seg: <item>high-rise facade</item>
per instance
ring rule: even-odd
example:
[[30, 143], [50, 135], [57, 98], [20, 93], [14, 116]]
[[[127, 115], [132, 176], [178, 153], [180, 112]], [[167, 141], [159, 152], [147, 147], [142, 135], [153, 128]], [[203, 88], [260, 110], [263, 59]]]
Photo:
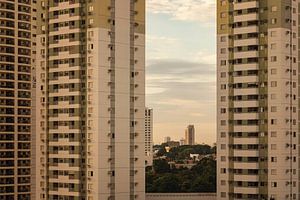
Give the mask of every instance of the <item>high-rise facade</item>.
[[153, 162], [153, 109], [149, 108], [146, 108], [145, 111], [145, 158], [146, 156], [145, 165], [148, 166], [152, 166]]
[[36, 107], [36, 199], [61, 200], [131, 200], [135, 199], [144, 200], [145, 196], [144, 173], [145, 154], [144, 149], [145, 75], [145, 0], [40, 0], [37, 7], [38, 17], [36, 71], [37, 82]]
[[217, 181], [218, 199], [268, 199], [272, 200], [293, 199], [300, 199], [299, 192], [299, 99], [298, 95], [299, 83], [299, 58], [298, 54], [299, 48], [299, 34], [298, 29], [299, 25], [299, 0], [284, 1], [280, 0], [217, 0], [217, 81], [217, 98], [218, 105], [217, 112], [217, 170], [218, 176]]
[[0, 2], [0, 15], [1, 19], [0, 34], [0, 126], [0, 199], [11, 200], [17, 199], [24, 200], [31, 200], [31, 147], [31, 114], [32, 116], [31, 108], [32, 104], [31, 99], [31, 85], [32, 80], [31, 72], [34, 64], [32, 47], [34, 34], [33, 17], [34, 10], [32, 1], [28, 0], [4, 0]]
[[195, 145], [195, 130], [194, 125], [188, 125], [185, 131], [185, 144], [188, 145]]

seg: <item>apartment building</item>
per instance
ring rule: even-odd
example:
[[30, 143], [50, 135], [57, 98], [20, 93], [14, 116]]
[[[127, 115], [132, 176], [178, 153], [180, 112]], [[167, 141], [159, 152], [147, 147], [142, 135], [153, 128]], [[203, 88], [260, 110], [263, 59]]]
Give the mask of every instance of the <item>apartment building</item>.
[[145, 0], [40, 0], [37, 6], [38, 15], [36, 71], [36, 142], [36, 199], [61, 200], [145, 200], [144, 170], [145, 158], [144, 147], [145, 139], [144, 135], [145, 93]]
[[299, 0], [293, 0], [283, 1], [279, 0], [217, 0], [217, 7], [217, 99], [217, 162], [217, 190], [217, 199], [268, 199], [273, 200], [300, 199], [299, 192], [299, 99], [298, 95], [299, 83], [299, 58], [298, 54], [299, 48]]
[[185, 131], [185, 144], [188, 145], [195, 145], [195, 130], [194, 125], [188, 125]]
[[31, 137], [31, 84], [31, 72], [34, 62], [32, 59], [33, 53], [31, 48], [33, 44], [32, 39], [34, 36], [34, 28], [32, 24], [33, 3], [28, 0], [24, 0], [12, 1], [4, 0], [0, 2], [0, 16], [1, 20], [0, 33], [0, 195], [0, 199], [11, 200], [17, 199], [24, 200], [31, 200]]
[[148, 166], [152, 166], [153, 162], [153, 109], [151, 108], [146, 108], [145, 111], [145, 158], [146, 156], [145, 165]]

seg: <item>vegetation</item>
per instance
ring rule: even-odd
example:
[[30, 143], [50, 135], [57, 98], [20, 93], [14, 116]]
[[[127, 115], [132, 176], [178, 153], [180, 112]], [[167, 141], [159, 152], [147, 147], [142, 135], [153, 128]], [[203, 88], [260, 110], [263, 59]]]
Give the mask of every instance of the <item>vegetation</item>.
[[156, 159], [153, 163], [153, 167], [148, 167], [146, 170], [146, 192], [153, 193], [175, 193], [198, 192], [209, 192], [216, 193], [216, 162], [212, 156], [207, 156], [203, 158], [198, 162], [190, 169], [186, 168], [181, 168], [177, 169], [174, 167], [170, 167], [168, 161], [174, 161], [177, 163], [185, 163], [189, 158], [189, 154], [194, 154], [207, 155], [215, 153], [215, 149], [207, 145], [183, 146], [172, 148], [170, 152], [165, 152], [164, 149], [163, 144], [159, 151], [157, 156], [165, 156], [167, 159]]
[[194, 146], [189, 145], [185, 145], [173, 148], [168, 152], [166, 152], [165, 147], [168, 145], [165, 143], [159, 146], [154, 146], [157, 148], [159, 148], [159, 150], [157, 154], [158, 157], [165, 156], [167, 157], [167, 160], [172, 161], [181, 161], [187, 159], [189, 159], [191, 153], [192, 154], [198, 154], [202, 155], [215, 154], [216, 152], [216, 147], [212, 147], [208, 145], [192, 145]]

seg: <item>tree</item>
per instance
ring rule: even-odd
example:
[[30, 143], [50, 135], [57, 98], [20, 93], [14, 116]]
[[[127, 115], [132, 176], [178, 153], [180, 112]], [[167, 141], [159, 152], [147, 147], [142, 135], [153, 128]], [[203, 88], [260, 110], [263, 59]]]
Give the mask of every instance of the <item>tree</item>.
[[164, 173], [166, 173], [170, 172], [170, 167], [167, 161], [163, 159], [157, 159], [159, 160], [154, 160], [153, 162], [153, 166], [154, 172], [159, 174]]
[[176, 175], [170, 174], [165, 174], [154, 181], [155, 188], [157, 192], [166, 193], [172, 193], [181, 192], [180, 181], [177, 177]]

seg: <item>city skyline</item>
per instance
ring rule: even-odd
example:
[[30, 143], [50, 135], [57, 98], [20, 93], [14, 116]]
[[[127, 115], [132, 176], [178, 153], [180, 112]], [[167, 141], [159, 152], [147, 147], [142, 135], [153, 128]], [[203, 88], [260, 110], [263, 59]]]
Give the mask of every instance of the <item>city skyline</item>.
[[194, 124], [197, 131], [196, 140], [199, 143], [203, 143], [212, 144], [216, 142], [216, 129], [215, 125], [216, 119], [216, 104], [215, 89], [216, 85], [215, 66], [216, 61], [215, 38], [211, 36], [215, 35], [215, 1], [207, 0], [186, 0], [183, 2], [179, 0], [166, 0], [162, 1], [150, 0], [147, 3], [147, 55], [146, 71], [147, 75], [146, 80], [146, 105], [154, 109], [154, 144], [163, 142], [163, 138], [169, 135], [175, 140], [180, 140], [184, 135], [185, 128], [189, 124]]

